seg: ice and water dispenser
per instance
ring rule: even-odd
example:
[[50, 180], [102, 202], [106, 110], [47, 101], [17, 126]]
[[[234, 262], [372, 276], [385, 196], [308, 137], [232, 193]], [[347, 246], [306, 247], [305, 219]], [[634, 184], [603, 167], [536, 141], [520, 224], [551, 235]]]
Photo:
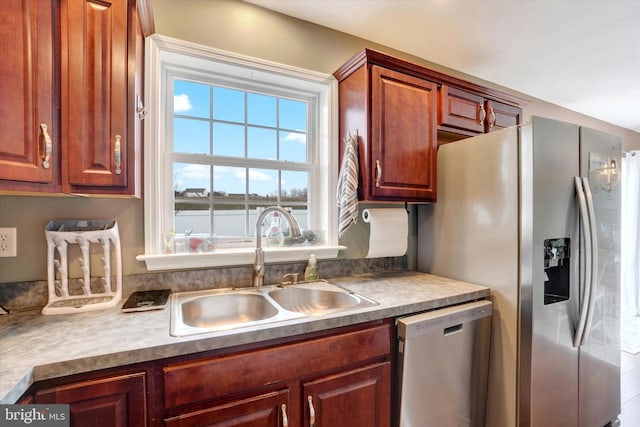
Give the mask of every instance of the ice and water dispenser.
[[556, 238], [554, 239], [548, 239], [544, 241], [544, 270], [545, 274], [544, 289], [544, 304], [547, 305], [568, 300], [570, 296], [569, 294], [570, 284], [570, 238]]

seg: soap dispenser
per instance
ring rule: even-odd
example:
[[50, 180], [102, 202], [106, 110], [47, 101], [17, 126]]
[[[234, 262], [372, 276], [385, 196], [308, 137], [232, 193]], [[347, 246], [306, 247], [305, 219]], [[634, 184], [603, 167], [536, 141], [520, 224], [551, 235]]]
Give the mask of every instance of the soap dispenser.
[[305, 281], [314, 281], [319, 280], [319, 276], [317, 262], [315, 255], [311, 254], [309, 258], [308, 263], [305, 269], [304, 278]]

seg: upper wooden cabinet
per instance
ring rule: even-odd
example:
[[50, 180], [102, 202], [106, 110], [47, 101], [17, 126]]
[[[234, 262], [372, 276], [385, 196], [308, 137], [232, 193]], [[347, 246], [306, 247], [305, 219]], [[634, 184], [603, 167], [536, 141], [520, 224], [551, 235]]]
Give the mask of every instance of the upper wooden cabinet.
[[[339, 130], [341, 137], [357, 131], [360, 169], [359, 199], [366, 200], [415, 201], [435, 201], [436, 196], [437, 104], [437, 84], [415, 73], [409, 73], [398, 63], [390, 62], [391, 58], [373, 51], [365, 50], [335, 73], [339, 83]], [[344, 147], [340, 144], [341, 157]]]
[[129, 71], [129, 64], [135, 64], [135, 21], [130, 21], [135, 15], [135, 1], [129, 0], [69, 0], [61, 2], [61, 33], [62, 103], [61, 108], [63, 151], [62, 163], [63, 191], [71, 193], [79, 192], [98, 193], [134, 193], [128, 187], [135, 167], [129, 168], [129, 163], [135, 159], [135, 136], [127, 123], [135, 121], [133, 76]]
[[5, 0], [0, 11], [0, 43], [3, 57], [0, 63], [0, 189], [8, 186], [21, 191], [59, 191], [59, 151], [60, 135], [55, 106], [56, 98], [54, 81], [55, 77], [55, 46], [56, 12], [55, 1]]
[[[360, 167], [359, 198], [365, 201], [391, 201], [436, 202], [436, 162], [438, 139], [454, 140], [521, 123], [523, 101], [515, 97], [443, 74], [409, 62], [369, 49], [364, 49], [333, 73], [339, 83], [339, 127], [340, 139], [357, 130]], [[340, 159], [345, 148], [340, 140]]]
[[439, 129], [461, 134], [473, 135], [493, 131], [521, 123], [522, 113], [521, 108], [488, 98], [478, 93], [469, 91], [446, 85], [441, 85], [439, 92], [439, 100], [438, 123]]
[[138, 18], [137, 2], [146, 6], [146, 0], [53, 0], [43, 1], [9, 0], [0, 13], [2, 24], [0, 40], [11, 51], [0, 66], [1, 104], [3, 113], [0, 124], [0, 190], [139, 196], [141, 188], [141, 128], [136, 112], [136, 99], [142, 96], [142, 51], [143, 38]]

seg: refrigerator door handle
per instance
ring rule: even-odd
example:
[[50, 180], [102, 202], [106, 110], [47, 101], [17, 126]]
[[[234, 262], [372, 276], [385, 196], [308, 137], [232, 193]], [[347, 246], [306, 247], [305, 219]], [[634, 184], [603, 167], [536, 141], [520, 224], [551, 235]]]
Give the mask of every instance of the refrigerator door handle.
[[593, 202], [593, 198], [589, 182], [587, 177], [582, 177], [582, 181], [584, 189], [589, 218], [591, 241], [591, 247], [586, 249], [591, 251], [591, 266], [589, 300], [587, 307], [587, 312], [585, 326], [581, 340], [579, 345], [583, 345], [590, 333], [596, 296], [597, 295], [598, 275], [598, 252], [597, 225], [595, 215], [595, 210]]
[[592, 256], [591, 227], [585, 193], [583, 186], [581, 177], [575, 177], [575, 186], [579, 204], [580, 220], [582, 232], [582, 239], [584, 243], [584, 258], [585, 262], [581, 271], [580, 289], [581, 293], [580, 297], [579, 318], [578, 324], [574, 333], [573, 346], [577, 348], [581, 345], [587, 318], [588, 306], [590, 299], [591, 286]]

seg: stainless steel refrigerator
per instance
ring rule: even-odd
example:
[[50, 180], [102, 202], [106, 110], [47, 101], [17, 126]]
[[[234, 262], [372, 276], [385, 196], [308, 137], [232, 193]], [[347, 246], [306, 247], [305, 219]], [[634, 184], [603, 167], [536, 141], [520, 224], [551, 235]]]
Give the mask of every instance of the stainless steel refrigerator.
[[443, 145], [439, 148], [437, 202], [418, 209], [418, 270], [491, 287], [494, 308], [486, 418], [486, 427], [533, 426], [598, 427], [617, 422], [620, 411], [620, 358], [619, 341], [620, 281], [620, 176], [621, 140], [617, 137], [576, 125], [533, 116], [530, 123]]

